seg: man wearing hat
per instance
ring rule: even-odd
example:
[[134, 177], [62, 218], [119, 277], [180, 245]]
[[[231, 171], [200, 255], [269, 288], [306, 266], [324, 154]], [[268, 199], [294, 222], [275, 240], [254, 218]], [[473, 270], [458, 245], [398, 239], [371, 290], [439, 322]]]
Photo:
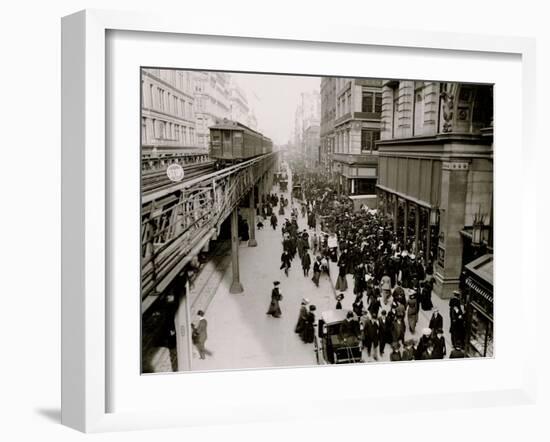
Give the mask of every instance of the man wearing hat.
[[392, 351], [390, 354], [390, 361], [400, 361], [402, 360], [402, 356], [399, 350], [400, 348], [400, 344], [398, 343], [393, 343], [392, 346]]
[[376, 315], [372, 315], [371, 317], [366, 319], [364, 326], [363, 335], [363, 341], [367, 351], [369, 358], [371, 355], [371, 348], [372, 350], [374, 360], [378, 360], [378, 349], [380, 338], [380, 326]]
[[434, 337], [433, 338], [433, 343], [434, 347], [433, 352], [433, 359], [443, 359], [446, 354], [446, 345], [443, 331], [440, 327], [439, 329], [437, 329]]
[[379, 339], [380, 355], [383, 356], [385, 347], [386, 344], [390, 344], [392, 340], [391, 329], [391, 322], [388, 320], [386, 310], [382, 310], [380, 316], [378, 320], [379, 328]]
[[414, 360], [415, 349], [414, 348], [414, 340], [410, 340], [405, 341], [405, 345], [403, 350], [402, 353], [402, 360], [407, 361]]

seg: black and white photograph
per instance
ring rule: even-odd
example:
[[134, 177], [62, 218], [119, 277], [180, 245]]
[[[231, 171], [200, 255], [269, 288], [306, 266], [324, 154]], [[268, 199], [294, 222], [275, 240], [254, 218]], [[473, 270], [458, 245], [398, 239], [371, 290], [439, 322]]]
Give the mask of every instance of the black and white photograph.
[[424, 80], [330, 77], [152, 68], [141, 68], [141, 325], [142, 373], [225, 370], [493, 357], [493, 85]]

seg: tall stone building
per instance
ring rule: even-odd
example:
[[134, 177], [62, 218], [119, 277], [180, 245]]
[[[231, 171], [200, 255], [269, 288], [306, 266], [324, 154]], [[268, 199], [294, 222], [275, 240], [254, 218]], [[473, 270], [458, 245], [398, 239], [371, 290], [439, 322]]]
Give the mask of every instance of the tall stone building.
[[249, 121], [250, 108], [247, 100], [246, 95], [242, 89], [236, 84], [232, 84], [230, 90], [230, 98], [231, 120], [240, 122], [245, 125], [248, 125]]
[[336, 78], [332, 77], [323, 77], [321, 80], [321, 111], [320, 134], [320, 160], [322, 169], [333, 179], [333, 154], [335, 150], [335, 143], [334, 124], [336, 113]]
[[381, 139], [378, 143], [379, 163], [378, 192], [382, 210], [393, 220], [394, 228], [408, 248], [415, 253], [422, 251], [427, 261], [433, 263], [436, 283], [434, 289], [439, 296], [447, 299], [458, 288], [463, 268], [482, 248], [492, 251], [493, 157], [493, 88], [489, 85], [392, 80], [383, 82], [382, 123]]
[[[300, 100], [295, 113], [294, 136], [294, 144], [298, 154], [309, 164], [315, 163], [315, 157], [318, 158], [318, 153], [310, 157], [311, 149], [308, 149], [306, 143], [306, 131], [309, 131], [309, 143], [312, 143], [312, 136], [319, 136], [319, 131], [314, 127], [319, 127], [320, 122], [321, 104], [321, 99], [319, 91], [314, 90], [307, 92], [300, 93]], [[317, 149], [321, 141], [317, 140]]]
[[194, 101], [194, 84], [192, 72], [169, 69], [143, 69], [141, 80], [142, 101], [141, 130], [142, 152], [154, 150], [169, 149], [185, 150], [197, 147]]
[[209, 146], [209, 127], [215, 124], [217, 120], [225, 118], [231, 118], [231, 97], [230, 78], [229, 74], [221, 72], [195, 72], [195, 87], [194, 96], [195, 96], [197, 144], [207, 150]]
[[378, 155], [376, 142], [380, 137], [380, 127], [382, 104], [382, 80], [338, 78], [327, 78], [322, 80], [322, 114], [323, 118], [321, 132], [323, 151], [330, 152], [331, 159], [329, 169], [337, 181], [338, 187], [342, 193], [350, 195], [362, 195], [367, 197], [369, 206], [376, 207], [376, 188], [378, 173]]

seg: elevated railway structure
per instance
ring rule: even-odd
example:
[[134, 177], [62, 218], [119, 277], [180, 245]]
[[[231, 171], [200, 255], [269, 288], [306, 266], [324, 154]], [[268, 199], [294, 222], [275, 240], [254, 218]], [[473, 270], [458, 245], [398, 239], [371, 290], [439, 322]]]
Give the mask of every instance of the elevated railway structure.
[[158, 300], [169, 297], [174, 304], [178, 365], [178, 370], [189, 369], [191, 349], [190, 331], [190, 311], [186, 295], [188, 291], [188, 267], [201, 251], [208, 248], [209, 242], [217, 238], [223, 223], [230, 217], [231, 229], [231, 261], [233, 276], [230, 292], [238, 294], [243, 291], [239, 276], [238, 251], [238, 212], [240, 207], [247, 215], [250, 232], [249, 246], [257, 245], [255, 238], [255, 213], [256, 203], [262, 203], [272, 186], [273, 176], [278, 167], [278, 152], [271, 152], [216, 171], [209, 162], [192, 165], [200, 174], [186, 176], [185, 180], [175, 183], [159, 178], [158, 183], [142, 180], [142, 190], [141, 227], [141, 302], [143, 316]]

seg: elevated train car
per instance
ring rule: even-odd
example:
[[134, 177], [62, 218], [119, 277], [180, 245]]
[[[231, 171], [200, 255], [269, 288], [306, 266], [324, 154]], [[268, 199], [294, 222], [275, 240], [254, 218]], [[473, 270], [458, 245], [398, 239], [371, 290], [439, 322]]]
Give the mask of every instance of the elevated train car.
[[241, 123], [231, 120], [225, 119], [210, 127], [210, 158], [217, 161], [219, 165], [232, 164], [250, 159], [273, 151], [273, 144], [271, 140], [260, 133], [251, 129]]

